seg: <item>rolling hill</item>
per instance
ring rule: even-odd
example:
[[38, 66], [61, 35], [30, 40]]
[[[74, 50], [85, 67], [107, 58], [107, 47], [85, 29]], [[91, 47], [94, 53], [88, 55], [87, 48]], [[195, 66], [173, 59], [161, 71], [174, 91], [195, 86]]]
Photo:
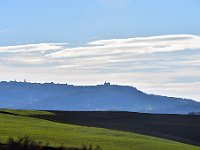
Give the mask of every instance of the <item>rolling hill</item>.
[[125, 111], [137, 112], [154, 113], [177, 114], [187, 114], [191, 112], [200, 112], [200, 103], [192, 100], [169, 97], [163, 96], [153, 95], [147, 94], [133, 87], [129, 86], [110, 85], [108, 82], [102, 85], [92, 86], [76, 86], [64, 84], [44, 83], [45, 84], [36, 83], [32, 83], [16, 82], [10, 81], [12, 82], [0, 82], [0, 108], [24, 109], [57, 110], [89, 111], [104, 111], [108, 110]]

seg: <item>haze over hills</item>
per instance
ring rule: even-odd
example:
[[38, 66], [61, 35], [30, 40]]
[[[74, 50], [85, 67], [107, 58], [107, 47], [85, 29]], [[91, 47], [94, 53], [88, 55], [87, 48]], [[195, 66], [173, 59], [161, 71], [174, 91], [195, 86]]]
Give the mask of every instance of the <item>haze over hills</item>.
[[187, 114], [191, 112], [200, 112], [200, 103], [192, 100], [162, 96], [154, 95], [147, 94], [139, 90], [134, 87], [128, 86], [110, 85], [110, 83], [106, 83], [102, 85], [92, 86], [76, 86], [64, 84], [44, 83], [45, 84], [36, 83], [18, 82], [12, 81], [8, 82], [2, 81], [0, 84], [0, 108], [25, 109], [55, 110], [62, 110], [85, 111], [99, 111], [110, 110], [138, 112], [153, 113], [180, 114]]

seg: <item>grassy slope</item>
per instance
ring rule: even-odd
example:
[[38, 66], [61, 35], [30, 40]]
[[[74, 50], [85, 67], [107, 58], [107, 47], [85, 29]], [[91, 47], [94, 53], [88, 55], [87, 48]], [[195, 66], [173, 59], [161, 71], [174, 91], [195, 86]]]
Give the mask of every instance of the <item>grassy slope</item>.
[[36, 140], [41, 141], [44, 143], [49, 142], [53, 146], [59, 146], [64, 143], [67, 146], [82, 146], [82, 144], [86, 144], [99, 145], [104, 149], [111, 150], [130, 150], [139, 149], [146, 150], [144, 149], [153, 150], [189, 150], [187, 149], [194, 150], [200, 150], [200, 148], [193, 146], [167, 140], [147, 136], [131, 133], [111, 130], [98, 128], [78, 126], [66, 124], [57, 123], [40, 119], [29, 117], [25, 115], [34, 115], [40, 113], [45, 114], [49, 112], [45, 112], [37, 111], [37, 113], [33, 111], [23, 111], [3, 110], [8, 112], [17, 114], [21, 114], [24, 116], [16, 116], [8, 114], [0, 114], [0, 141], [5, 142], [8, 137], [17, 137], [27, 135]]

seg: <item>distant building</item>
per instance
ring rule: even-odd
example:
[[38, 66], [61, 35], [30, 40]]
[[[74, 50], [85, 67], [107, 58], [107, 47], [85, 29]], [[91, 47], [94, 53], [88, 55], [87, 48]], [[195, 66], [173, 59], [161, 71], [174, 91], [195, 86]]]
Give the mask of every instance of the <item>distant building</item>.
[[106, 86], [110, 86], [111, 84], [110, 83], [105, 81], [104, 85]]

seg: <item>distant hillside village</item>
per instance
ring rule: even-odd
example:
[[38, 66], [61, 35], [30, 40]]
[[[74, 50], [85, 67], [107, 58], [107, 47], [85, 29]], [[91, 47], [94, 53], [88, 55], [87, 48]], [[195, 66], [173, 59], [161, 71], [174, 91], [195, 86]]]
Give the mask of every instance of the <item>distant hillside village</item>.
[[[14, 84], [25, 84], [23, 83], [30, 84], [40, 84], [45, 85], [47, 84], [50, 85], [48, 84], [53, 85], [62, 85], [75, 86], [72, 84], [64, 83], [66, 84], [61, 83], [47, 82], [43, 83], [31, 82], [27, 82], [27, 81], [25, 78], [24, 81], [16, 81], [18, 80], [11, 81], [13, 80], [9, 81], [0, 81], [0, 84], [9, 84], [7, 83]], [[110, 85], [114, 86], [118, 86], [120, 85], [115, 85], [110, 83], [110, 82], [105, 81], [103, 84], [93, 85], [96, 86], [103, 86], [101, 85], [108, 86], [112, 86]]]

